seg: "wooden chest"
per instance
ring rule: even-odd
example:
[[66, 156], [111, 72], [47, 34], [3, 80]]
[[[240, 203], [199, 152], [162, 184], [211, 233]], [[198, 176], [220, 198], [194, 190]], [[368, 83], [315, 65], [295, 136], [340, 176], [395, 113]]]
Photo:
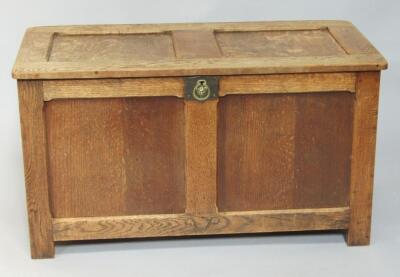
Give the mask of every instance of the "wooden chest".
[[298, 22], [273, 22], [46, 27], [31, 28], [26, 33], [13, 72], [18, 84], [32, 258], [54, 257], [54, 242], [78, 240], [196, 235], [319, 230], [344, 230], [349, 245], [364, 245], [369, 243], [377, 113], [380, 70], [387, 68], [387, 62], [371, 44], [347, 21], [302, 21]]

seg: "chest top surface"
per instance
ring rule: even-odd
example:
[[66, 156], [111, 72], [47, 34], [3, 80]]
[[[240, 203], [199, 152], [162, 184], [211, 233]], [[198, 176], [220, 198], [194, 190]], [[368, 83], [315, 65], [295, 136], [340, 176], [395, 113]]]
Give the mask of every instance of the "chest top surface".
[[37, 27], [28, 29], [24, 37], [13, 71], [13, 77], [17, 79], [40, 79], [107, 78], [174, 76], [256, 74], [356, 71], [373, 71], [387, 68], [386, 60], [351, 23], [344, 21], [307, 21], [279, 22], [270, 22], [163, 24], [131, 25], [104, 25]]

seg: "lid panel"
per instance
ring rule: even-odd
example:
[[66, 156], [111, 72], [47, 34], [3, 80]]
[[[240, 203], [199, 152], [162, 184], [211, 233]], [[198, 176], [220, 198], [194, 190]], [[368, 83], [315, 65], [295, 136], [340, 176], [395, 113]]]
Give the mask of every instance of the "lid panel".
[[102, 62], [109, 61], [115, 63], [116, 61], [129, 62], [151, 60], [162, 60], [175, 59], [174, 50], [171, 35], [164, 33], [156, 34], [125, 34], [121, 35], [115, 34], [87, 35], [60, 35], [56, 34], [53, 39], [53, 43], [49, 57], [49, 62], [94, 62], [98, 61]]
[[327, 29], [322, 30], [301, 30], [279, 31], [265, 31], [243, 32], [216, 32], [216, 38], [223, 55], [227, 57], [269, 57], [312, 56], [321, 56], [346, 55], [346, 53], [330, 34]]
[[173, 31], [174, 45], [175, 52], [178, 59], [210, 58], [217, 58], [221, 57], [220, 50], [215, 39], [214, 30], [196, 30], [195, 32], [190, 30], [179, 30], [177, 31]]
[[99, 25], [77, 26], [39, 27], [28, 29], [21, 46], [13, 71], [13, 77], [19, 79], [69, 79], [186, 76], [211, 75], [275, 74], [288, 73], [371, 71], [384, 69], [388, 66], [385, 59], [351, 23], [343, 21], [297, 21], [293, 22], [257, 22], [223, 23], [173, 24], [127, 25]]

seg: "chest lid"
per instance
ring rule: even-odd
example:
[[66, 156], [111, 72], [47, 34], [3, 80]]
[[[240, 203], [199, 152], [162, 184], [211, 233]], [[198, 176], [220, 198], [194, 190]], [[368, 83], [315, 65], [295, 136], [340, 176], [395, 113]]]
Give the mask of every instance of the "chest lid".
[[295, 22], [258, 22], [224, 23], [170, 24], [129, 25], [107, 25], [36, 27], [28, 29], [23, 40], [13, 71], [13, 77], [17, 79], [45, 79], [104, 78], [175, 76], [217, 75], [259, 74], [354, 71], [373, 71], [387, 68], [387, 63], [382, 56], [351, 23], [343, 21], [299, 21]]

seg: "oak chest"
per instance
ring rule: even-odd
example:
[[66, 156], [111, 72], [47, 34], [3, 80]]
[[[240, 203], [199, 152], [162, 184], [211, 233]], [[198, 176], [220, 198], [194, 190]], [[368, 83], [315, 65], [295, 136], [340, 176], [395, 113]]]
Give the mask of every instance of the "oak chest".
[[347, 21], [300, 21], [296, 22], [266, 22], [187, 24], [36, 27], [26, 32], [13, 72], [18, 84], [32, 258], [54, 257], [54, 242], [80, 240], [316, 230], [344, 230], [349, 245], [369, 244], [376, 128], [380, 70], [387, 68], [386, 59]]

